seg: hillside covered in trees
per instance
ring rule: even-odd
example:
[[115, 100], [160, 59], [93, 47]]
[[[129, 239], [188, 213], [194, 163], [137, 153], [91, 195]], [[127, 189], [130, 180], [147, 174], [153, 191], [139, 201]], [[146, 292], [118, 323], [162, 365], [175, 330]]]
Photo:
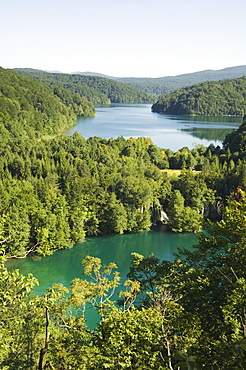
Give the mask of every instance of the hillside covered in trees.
[[76, 74], [50, 73], [42, 71], [29, 69], [15, 69], [20, 73], [29, 77], [50, 85], [55, 85], [67, 89], [84, 97], [94, 104], [126, 103], [153, 103], [154, 97], [136, 88], [126, 85], [126, 84], [109, 79], [97, 76], [88, 76]]
[[243, 77], [231, 80], [207, 82], [180, 89], [174, 92], [160, 98], [152, 107], [152, 112], [180, 115], [200, 115], [217, 116], [244, 115], [246, 108], [246, 77]]
[[45, 135], [57, 134], [74, 125], [77, 117], [80, 116], [84, 117], [93, 116], [95, 112], [93, 104], [85, 99], [62, 88], [47, 85], [21, 75], [17, 72], [0, 68], [0, 121], [1, 145], [6, 141], [19, 138], [31, 139]]
[[[226, 136], [222, 148], [198, 146], [191, 150], [185, 147], [176, 152], [156, 147], [149, 138], [128, 139], [120, 138], [107, 140], [96, 137], [85, 139], [77, 133], [71, 136], [57, 135], [91, 104], [61, 87], [49, 86], [23, 76], [16, 72], [1, 69], [0, 111], [1, 115], [0, 168], [0, 367], [4, 370], [85, 370], [110, 369], [114, 370], [153, 369], [173, 370], [202, 369], [220, 370], [245, 369], [246, 357], [246, 316], [245, 236], [246, 188], [245, 117], [239, 129]], [[206, 231], [193, 251], [180, 251], [173, 262], [161, 261], [152, 255], [146, 258], [134, 252], [129, 273], [121, 288], [118, 304], [112, 300], [112, 294], [121, 282], [114, 261], [105, 267], [98, 258], [87, 256], [83, 261], [83, 277], [73, 280], [69, 289], [61, 284], [50, 286], [42, 297], [34, 295], [32, 290], [38, 282], [32, 275], [22, 276], [18, 270], [8, 271], [7, 258], [52, 254], [57, 249], [67, 248], [91, 235], [117, 234], [149, 230], [154, 222], [163, 222], [160, 216], [163, 209], [168, 213], [168, 229], [175, 232], [197, 232], [203, 227]], [[84, 314], [88, 308], [97, 310], [99, 319], [97, 327], [93, 330], [87, 327]], [[180, 175], [172, 178], [168, 174], [168, 169], [180, 169]]]

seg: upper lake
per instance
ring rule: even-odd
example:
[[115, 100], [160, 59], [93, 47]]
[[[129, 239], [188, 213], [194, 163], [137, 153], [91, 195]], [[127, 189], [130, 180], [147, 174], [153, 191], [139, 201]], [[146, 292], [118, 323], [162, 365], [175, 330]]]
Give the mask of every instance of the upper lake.
[[161, 148], [169, 148], [175, 152], [185, 146], [191, 149], [198, 144], [202, 144], [207, 146], [211, 143], [216, 146], [221, 145], [227, 133], [239, 127], [242, 122], [242, 117], [236, 117], [178, 116], [153, 113], [151, 110], [151, 104], [110, 104], [112, 105], [96, 106], [96, 116], [91, 118], [82, 118], [77, 120], [76, 125], [66, 133], [70, 135], [77, 131], [85, 138], [96, 136], [108, 139], [122, 136], [126, 138], [135, 137], [147, 137], [151, 138], [154, 144]]

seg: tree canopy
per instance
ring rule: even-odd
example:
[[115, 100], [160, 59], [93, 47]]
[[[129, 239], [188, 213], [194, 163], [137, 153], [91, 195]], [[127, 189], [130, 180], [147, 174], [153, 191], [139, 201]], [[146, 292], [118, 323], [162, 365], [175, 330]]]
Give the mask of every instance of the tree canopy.
[[169, 76], [154, 78], [134, 78], [126, 77], [122, 78], [116, 77], [116, 80], [137, 88], [151, 94], [158, 96], [162, 96], [182, 88], [188, 86], [207, 81], [216, 81], [232, 79], [241, 77], [246, 75], [246, 66], [238, 66], [234, 67], [225, 68], [220, 70], [207, 70], [190, 73], [174, 76]]
[[245, 158], [246, 148], [246, 114], [243, 118], [243, 122], [240, 127], [236, 130], [228, 134], [224, 140], [223, 143], [224, 148], [231, 151], [232, 152], [238, 152], [240, 157], [241, 158]]
[[205, 82], [181, 89], [161, 97], [152, 107], [152, 112], [181, 115], [193, 115], [224, 116], [237, 115], [242, 116], [245, 114], [246, 104], [245, 95], [246, 81], [246, 77], [240, 77], [242, 78], [220, 81]]
[[14, 138], [29, 138], [30, 140], [35, 137], [40, 137], [44, 135], [50, 135], [65, 131], [63, 130], [74, 125], [77, 116], [93, 116], [95, 113], [94, 106], [85, 99], [62, 88], [53, 86], [49, 86], [42, 83], [21, 75], [15, 71], [0, 68], [0, 129], [4, 141]]
[[155, 100], [153, 96], [134, 87], [126, 85], [126, 84], [106, 78], [97, 76], [92, 76], [76, 74], [50, 73], [42, 71], [23, 69], [16, 69], [20, 73], [29, 77], [40, 81], [47, 84], [62, 87], [87, 99], [95, 104], [125, 103], [151, 103]]

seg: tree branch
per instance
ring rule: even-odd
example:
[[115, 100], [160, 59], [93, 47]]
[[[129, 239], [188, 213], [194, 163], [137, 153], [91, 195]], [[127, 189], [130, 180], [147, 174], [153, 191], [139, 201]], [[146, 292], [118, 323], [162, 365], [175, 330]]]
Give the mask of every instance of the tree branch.
[[40, 354], [39, 361], [38, 370], [42, 370], [43, 368], [43, 360], [46, 353], [48, 349], [49, 339], [50, 334], [49, 331], [49, 311], [47, 307], [46, 308], [46, 330], [45, 339], [45, 343], [44, 347], [40, 350]]
[[27, 257], [27, 255], [33, 252], [35, 252], [36, 248], [36, 246], [40, 243], [36, 243], [35, 245], [28, 250], [24, 252], [24, 255], [22, 256], [15, 255], [11, 256], [8, 256], [5, 258], [10, 259], [14, 258], [19, 259], [23, 259]]
[[101, 340], [102, 338], [97, 334], [88, 330], [84, 329], [71, 326], [64, 323], [65, 324], [59, 324], [56, 326], [63, 328], [71, 329], [72, 330], [84, 332], [94, 336]]

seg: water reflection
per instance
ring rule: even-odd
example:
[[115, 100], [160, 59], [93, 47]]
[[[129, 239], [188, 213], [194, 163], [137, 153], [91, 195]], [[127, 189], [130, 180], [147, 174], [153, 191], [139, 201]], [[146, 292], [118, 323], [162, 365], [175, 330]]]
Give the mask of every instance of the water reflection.
[[75, 127], [66, 134], [71, 135], [77, 130], [83, 137], [88, 138], [92, 136], [96, 136], [108, 139], [122, 136], [126, 138], [143, 136], [151, 138], [155, 145], [164, 148], [169, 148], [175, 151], [186, 145], [191, 149], [197, 144], [201, 144], [207, 146], [211, 143], [215, 145], [220, 145], [225, 138], [226, 134], [239, 127], [242, 121], [241, 117], [219, 117], [197, 116], [176, 116], [160, 114], [151, 112], [151, 104], [113, 104], [105, 106], [98, 106], [96, 109], [96, 116], [91, 118], [78, 119]]
[[212, 116], [175, 116], [159, 114], [159, 118], [164, 120], [169, 125], [169, 121], [173, 121], [176, 128], [177, 129], [183, 132], [189, 133], [191, 135], [198, 138], [203, 139], [222, 142], [227, 134], [233, 130], [238, 128], [242, 122], [242, 117], [235, 117], [227, 116], [229, 117], [219, 116], [214, 117]]

